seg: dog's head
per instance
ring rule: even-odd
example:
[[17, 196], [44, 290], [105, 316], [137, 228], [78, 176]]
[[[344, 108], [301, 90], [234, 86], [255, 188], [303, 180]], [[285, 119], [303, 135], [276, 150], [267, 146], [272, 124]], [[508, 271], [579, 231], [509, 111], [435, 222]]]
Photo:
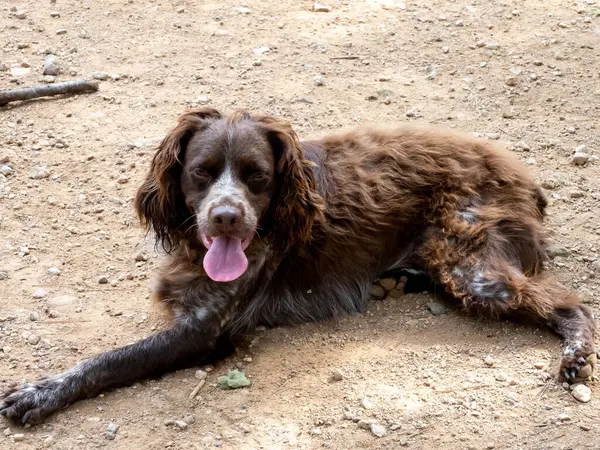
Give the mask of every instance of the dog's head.
[[297, 137], [288, 123], [269, 117], [252, 115], [240, 111], [226, 117], [213, 108], [202, 108], [188, 111], [180, 117], [179, 124], [161, 143], [154, 157], [148, 176], [138, 192], [135, 203], [138, 214], [144, 224], [155, 232], [159, 242], [167, 252], [176, 248], [183, 239], [201, 242], [207, 249], [203, 265], [209, 277], [216, 281], [232, 281], [243, 274], [248, 264], [245, 252], [255, 238], [271, 234], [275, 242], [285, 245], [302, 244], [311, 239], [312, 224], [322, 215], [322, 200], [316, 192], [310, 162], [305, 160]]

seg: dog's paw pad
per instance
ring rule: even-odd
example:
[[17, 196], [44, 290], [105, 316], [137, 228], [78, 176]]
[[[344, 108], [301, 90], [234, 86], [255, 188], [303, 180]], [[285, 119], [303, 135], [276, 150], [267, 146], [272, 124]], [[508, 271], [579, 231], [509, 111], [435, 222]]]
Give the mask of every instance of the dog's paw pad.
[[401, 276], [397, 278], [392, 277], [388, 277], [376, 280], [372, 287], [371, 292], [371, 297], [379, 300], [383, 299], [387, 297], [398, 298], [404, 295], [404, 289], [407, 281], [407, 277]]
[[579, 382], [592, 380], [596, 364], [596, 356], [595, 352], [585, 355], [581, 350], [572, 355], [564, 355], [561, 360], [559, 375], [559, 380], [571, 383], [579, 383]]
[[59, 380], [47, 379], [32, 383], [28, 383], [8, 390], [0, 395], [0, 414], [14, 422], [23, 424], [40, 422], [47, 416], [68, 404], [69, 396]]

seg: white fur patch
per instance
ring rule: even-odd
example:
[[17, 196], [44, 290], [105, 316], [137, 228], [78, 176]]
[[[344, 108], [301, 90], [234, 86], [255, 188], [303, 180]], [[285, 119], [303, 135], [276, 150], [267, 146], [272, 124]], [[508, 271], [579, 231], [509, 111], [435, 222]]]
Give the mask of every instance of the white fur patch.
[[194, 314], [197, 319], [201, 321], [205, 319], [208, 316], [209, 312], [208, 308], [204, 307], [195, 307], [193, 310]]

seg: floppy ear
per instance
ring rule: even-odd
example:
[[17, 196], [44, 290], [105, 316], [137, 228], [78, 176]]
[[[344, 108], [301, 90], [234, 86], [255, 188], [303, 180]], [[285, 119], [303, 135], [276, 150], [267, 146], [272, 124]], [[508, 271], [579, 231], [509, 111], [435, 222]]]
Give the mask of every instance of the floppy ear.
[[305, 159], [297, 136], [289, 123], [270, 117], [263, 116], [254, 118], [263, 129], [274, 151], [277, 177], [277, 191], [272, 204], [274, 226], [281, 237], [283, 246], [295, 243], [303, 244], [311, 240], [313, 224], [323, 219], [324, 206], [322, 197], [317, 193], [314, 172], [314, 163]]
[[183, 155], [188, 142], [193, 133], [201, 129], [210, 120], [223, 117], [217, 110], [210, 108], [200, 108], [187, 111], [179, 118], [178, 125], [162, 140], [154, 157], [145, 180], [138, 190], [135, 200], [135, 206], [140, 222], [149, 230], [154, 230], [157, 240], [157, 244], [161, 244], [164, 250], [168, 252], [175, 248], [191, 223], [186, 226], [186, 222], [193, 216], [185, 203], [180, 186]]

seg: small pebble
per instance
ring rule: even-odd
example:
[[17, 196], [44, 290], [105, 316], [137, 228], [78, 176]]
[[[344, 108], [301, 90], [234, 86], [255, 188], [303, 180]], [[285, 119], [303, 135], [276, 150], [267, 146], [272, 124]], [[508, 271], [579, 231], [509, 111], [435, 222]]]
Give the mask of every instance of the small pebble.
[[432, 301], [427, 303], [427, 308], [430, 313], [435, 316], [438, 316], [447, 314], [448, 310], [445, 305], [437, 301]]
[[143, 253], [141, 253], [137, 255], [136, 254], [135, 261], [140, 262], [147, 261], [148, 259], [148, 258], [147, 254]]
[[27, 338], [27, 342], [31, 345], [36, 345], [39, 343], [40, 339], [40, 337], [34, 334], [32, 334]]
[[47, 294], [47, 292], [43, 289], [40, 288], [35, 291], [34, 292], [32, 295], [33, 298], [44, 298]]
[[99, 278], [98, 281], [99, 284], [108, 284], [108, 282], [109, 282], [107, 277], [105, 276], [103, 276]]
[[174, 423], [176, 426], [182, 430], [184, 430], [188, 428], [188, 424], [185, 421], [181, 420], [178, 420], [174, 421]]
[[0, 174], [7, 176], [13, 172], [13, 168], [8, 165], [0, 165]]
[[573, 165], [581, 166], [585, 165], [589, 158], [589, 154], [582, 152], [575, 152], [571, 157], [571, 161]]
[[208, 103], [210, 102], [210, 98], [208, 95], [200, 94], [196, 99], [199, 103], [204, 104]]
[[93, 79], [104, 81], [104, 80], [108, 80], [110, 77], [110, 75], [108, 73], [104, 72], [93, 72], [91, 75]]
[[571, 395], [577, 400], [583, 403], [589, 402], [591, 398], [591, 391], [589, 387], [583, 384], [578, 384], [572, 387]]
[[571, 253], [571, 251], [565, 247], [560, 245], [553, 245], [548, 248], [547, 253], [550, 258], [561, 257], [568, 257]]
[[490, 355], [489, 355], [484, 359], [484, 363], [488, 366], [490, 367], [494, 365], [495, 363], [495, 359]]
[[341, 370], [337, 369], [335, 369], [330, 375], [328, 379], [329, 384], [330, 383], [337, 382], [343, 380], [344, 376], [343, 372]]
[[14, 441], [17, 442], [21, 442], [25, 441], [25, 436], [26, 435], [18, 433], [20, 434], [14, 434], [13, 437]]
[[569, 415], [565, 413], [558, 415], [558, 420], [562, 422], [570, 421], [571, 419]]
[[318, 86], [323, 86], [325, 83], [324, 77], [320, 75], [318, 75], [313, 78], [313, 80], [315, 85]]
[[372, 434], [378, 437], [384, 437], [387, 433], [386, 428], [376, 423], [372, 423], [370, 426], [370, 430]]
[[254, 54], [258, 55], [262, 55], [271, 51], [270, 47], [261, 47], [253, 50]]
[[61, 270], [55, 267], [52, 267], [47, 270], [47, 271], [50, 275], [54, 275], [57, 276], [61, 274]]
[[40, 315], [37, 311], [33, 311], [30, 315], [29, 317], [30, 321], [39, 321], [41, 319]]
[[58, 59], [55, 55], [49, 54], [44, 59], [44, 64], [43, 75], [49, 75], [54, 76], [58, 75], [61, 71], [61, 67], [60, 63]]
[[535, 362], [533, 367], [539, 370], [544, 369], [545, 365], [545, 363], [543, 362]]
[[580, 191], [570, 191], [569, 194], [570, 197], [575, 199], [577, 198], [581, 198], [585, 196], [584, 192]]
[[373, 402], [371, 402], [368, 398], [364, 397], [360, 400], [360, 403], [363, 408], [368, 410], [373, 408], [374, 406]]
[[377, 422], [377, 420], [373, 419], [368, 419], [366, 420], [359, 420], [357, 424], [359, 428], [367, 430], [370, 430], [372, 424], [378, 423]]
[[67, 31], [66, 29], [60, 29], [56, 31], [56, 34], [59, 35], [64, 35], [68, 32]]
[[119, 429], [119, 425], [113, 423], [109, 423], [107, 430], [105, 434], [106, 439], [110, 440], [114, 440]]
[[38, 180], [47, 178], [51, 175], [50, 174], [49, 170], [44, 166], [41, 166], [37, 167], [32, 167], [29, 172], [29, 178]]
[[202, 380], [206, 378], [208, 373], [203, 370], [200, 369], [195, 372], [195, 378], [199, 380]]
[[315, 2], [313, 5], [313, 11], [318, 12], [330, 12], [332, 11], [332, 7], [330, 6], [320, 4]]

